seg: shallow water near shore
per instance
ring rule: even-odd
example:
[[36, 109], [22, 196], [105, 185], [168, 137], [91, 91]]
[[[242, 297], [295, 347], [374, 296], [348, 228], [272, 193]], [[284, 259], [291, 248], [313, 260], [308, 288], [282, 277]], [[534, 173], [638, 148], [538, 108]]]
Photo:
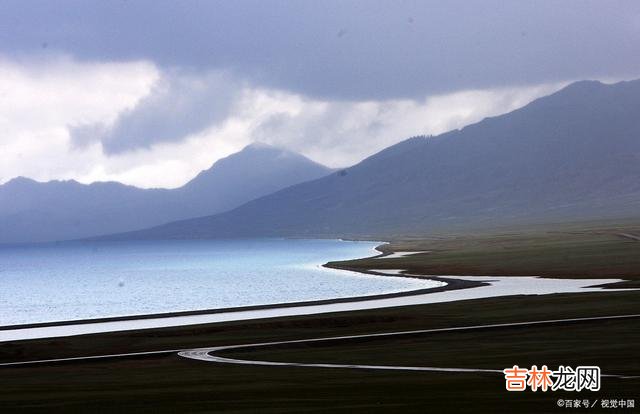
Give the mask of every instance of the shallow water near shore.
[[439, 286], [435, 281], [390, 277], [378, 277], [320, 267], [328, 261], [365, 257], [378, 254], [372, 249], [380, 243], [320, 240], [252, 239], [248, 240], [156, 241], [122, 242], [76, 242], [0, 248], [0, 326], [56, 321], [222, 308], [340, 298], [400, 292]]

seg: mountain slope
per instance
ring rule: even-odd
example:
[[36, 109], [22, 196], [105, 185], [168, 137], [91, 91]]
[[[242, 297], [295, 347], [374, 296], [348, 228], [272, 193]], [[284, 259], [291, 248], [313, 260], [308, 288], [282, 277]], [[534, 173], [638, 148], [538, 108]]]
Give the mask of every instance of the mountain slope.
[[251, 200], [274, 192], [291, 185], [315, 179], [329, 174], [331, 170], [299, 154], [263, 144], [257, 143], [248, 146], [239, 152], [216, 162], [210, 169], [203, 171], [177, 191], [188, 212], [187, 217], [197, 217], [231, 209]]
[[112, 182], [85, 185], [74, 181], [54, 181], [43, 183], [20, 177], [12, 180], [0, 186], [0, 243], [14, 243], [71, 239], [139, 229], [171, 221], [221, 212], [293, 184], [327, 175], [330, 170], [298, 154], [269, 146], [253, 144], [237, 153], [216, 162], [210, 169], [203, 171], [183, 187], [171, 190], [163, 189], [143, 189]]
[[314, 181], [297, 185], [248, 203], [224, 214], [173, 223], [136, 233], [118, 236], [126, 238], [161, 238], [279, 236], [340, 236], [379, 237], [397, 234], [420, 234], [439, 229], [488, 227], [498, 224], [537, 222], [559, 219], [603, 218], [638, 214], [640, 210], [640, 80], [607, 85], [592, 81], [578, 82], [513, 112], [431, 138], [418, 137], [407, 140], [385, 150], [348, 169]]

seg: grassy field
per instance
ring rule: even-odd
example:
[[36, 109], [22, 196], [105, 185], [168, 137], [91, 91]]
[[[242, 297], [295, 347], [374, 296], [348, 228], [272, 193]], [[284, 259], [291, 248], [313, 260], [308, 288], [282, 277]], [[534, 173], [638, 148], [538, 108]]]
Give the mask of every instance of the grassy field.
[[[0, 367], [0, 412], [213, 412], [252, 413], [347, 412], [351, 413], [428, 412], [568, 412], [556, 406], [558, 399], [633, 399], [640, 407], [640, 379], [603, 378], [601, 392], [506, 392], [501, 374], [412, 372], [225, 365], [185, 359], [172, 354], [91, 361], [65, 362], [16, 367]], [[640, 290], [618, 292], [517, 296], [372, 310], [171, 328], [6, 343], [0, 344], [0, 362], [212, 346], [320, 337], [552, 319], [640, 313]], [[430, 333], [398, 337], [333, 341], [325, 343], [223, 351], [222, 356], [292, 362], [354, 363], [502, 369], [516, 364], [520, 366], [597, 365], [608, 374], [640, 375], [640, 319], [630, 319], [494, 329], [479, 331]], [[508, 274], [601, 277], [623, 276], [637, 282], [640, 274], [640, 242], [617, 233], [640, 234], [635, 226], [619, 229], [614, 227], [495, 234], [426, 240], [396, 240], [390, 247], [397, 250], [427, 249], [432, 252], [411, 257], [375, 261], [375, 267], [406, 268], [415, 272], [453, 274], [497, 274], [496, 268]], [[340, 266], [366, 268], [367, 261], [351, 261]]]
[[[123, 358], [111, 360], [70, 362], [0, 369], [0, 405], [4, 412], [85, 410], [131, 412], [150, 411], [159, 412], [362, 412], [424, 412], [426, 407], [449, 412], [546, 412], [555, 410], [555, 400], [578, 395], [569, 393], [506, 393], [500, 374], [420, 373], [221, 365], [179, 358], [173, 355]], [[632, 291], [565, 295], [514, 297], [258, 321], [115, 333], [2, 344], [1, 355], [5, 361], [124, 352], [196, 347], [327, 336], [570, 317], [611, 315], [638, 312], [639, 293]], [[576, 364], [596, 363], [606, 373], [640, 374], [640, 324], [637, 319], [528, 328], [507, 328], [483, 332], [426, 334], [385, 340], [375, 339], [335, 342], [330, 345], [251, 350], [226, 354], [245, 358], [271, 358], [285, 361], [352, 362], [504, 368], [513, 364]], [[640, 380], [604, 379], [601, 393], [580, 393], [580, 398], [639, 398]]]
[[450, 235], [426, 239], [396, 240], [382, 247], [383, 252], [404, 251], [425, 251], [411, 256], [386, 259], [364, 259], [330, 263], [335, 267], [357, 270], [372, 269], [405, 269], [411, 273], [429, 275], [453, 275], [536, 276], [576, 278], [620, 278], [630, 280], [612, 287], [640, 287], [640, 237], [633, 239], [640, 235], [640, 224], [630, 223], [614, 225], [610, 223], [585, 223], [587, 224], [557, 227], [542, 227], [525, 230], [513, 230], [500, 233], [483, 233], [467, 235]]

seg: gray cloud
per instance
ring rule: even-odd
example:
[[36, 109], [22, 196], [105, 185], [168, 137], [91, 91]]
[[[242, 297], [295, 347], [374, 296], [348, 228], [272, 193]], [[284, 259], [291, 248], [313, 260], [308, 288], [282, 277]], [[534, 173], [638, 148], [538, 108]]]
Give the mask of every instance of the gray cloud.
[[286, 90], [317, 98], [353, 100], [411, 98], [466, 89], [535, 84], [569, 79], [636, 76], [640, 62], [640, 2], [633, 0], [597, 1], [593, 0], [539, 1], [367, 1], [316, 0], [298, 1], [184, 1], [154, 0], [89, 2], [81, 0], [61, 0], [53, 2], [26, 2], [22, 0], [3, 0], [0, 4], [0, 53], [32, 53], [44, 49], [68, 52], [77, 57], [95, 60], [149, 59], [166, 68], [178, 66], [203, 71], [224, 69], [256, 85]]
[[476, 90], [459, 92], [453, 94], [434, 96], [421, 100], [397, 100], [358, 102], [301, 100], [293, 111], [280, 111], [276, 108], [258, 122], [253, 123], [249, 132], [251, 139], [293, 149], [331, 167], [343, 167], [353, 164], [374, 153], [411, 136], [418, 135], [435, 135], [479, 121], [484, 117], [498, 115], [520, 107], [536, 98], [550, 93], [560, 88], [562, 84], [545, 84], [534, 87], [506, 88], [480, 91]]
[[95, 124], [72, 125], [69, 130], [73, 144], [77, 147], [84, 147], [91, 142], [100, 141], [106, 154], [116, 154], [139, 148], [149, 148], [157, 143], [179, 141], [190, 135], [201, 131], [227, 118], [240, 91], [240, 85], [227, 75], [219, 73], [212, 73], [196, 76], [179, 72], [171, 72], [163, 75], [154, 85], [149, 94], [140, 100], [136, 106], [121, 113], [113, 125]]

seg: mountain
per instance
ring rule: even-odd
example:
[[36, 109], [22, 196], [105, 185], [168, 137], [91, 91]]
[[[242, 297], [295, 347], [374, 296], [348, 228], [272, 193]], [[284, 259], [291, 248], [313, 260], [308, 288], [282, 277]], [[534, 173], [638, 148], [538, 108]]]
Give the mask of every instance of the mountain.
[[518, 110], [434, 137], [415, 137], [388, 148], [352, 167], [313, 181], [296, 185], [250, 202], [226, 213], [168, 224], [136, 233], [114, 236], [118, 238], [199, 238], [265, 236], [323, 237], [379, 237], [420, 234], [438, 230], [486, 228], [501, 224], [544, 222], [552, 220], [610, 218], [637, 215], [640, 211], [640, 80], [609, 85], [594, 81], [576, 82], [551, 95], [536, 100]]
[[242, 151], [217, 161], [210, 169], [203, 171], [185, 185], [176, 191], [187, 210], [186, 217], [194, 217], [206, 215], [231, 209], [254, 199], [274, 192], [291, 185], [315, 179], [329, 174], [331, 170], [297, 153], [278, 148], [261, 143], [255, 143], [245, 147]]
[[180, 219], [218, 213], [238, 206], [246, 202], [294, 184], [313, 179], [329, 174], [331, 170], [310, 160], [299, 154], [261, 144], [252, 144], [239, 152], [216, 162], [210, 169], [203, 171], [182, 187], [175, 189], [142, 189], [113, 182], [101, 182], [87, 185], [72, 181], [53, 181], [42, 183], [22, 177], [16, 178], [0, 186], [0, 243], [34, 242], [82, 238], [117, 232], [136, 230]]

